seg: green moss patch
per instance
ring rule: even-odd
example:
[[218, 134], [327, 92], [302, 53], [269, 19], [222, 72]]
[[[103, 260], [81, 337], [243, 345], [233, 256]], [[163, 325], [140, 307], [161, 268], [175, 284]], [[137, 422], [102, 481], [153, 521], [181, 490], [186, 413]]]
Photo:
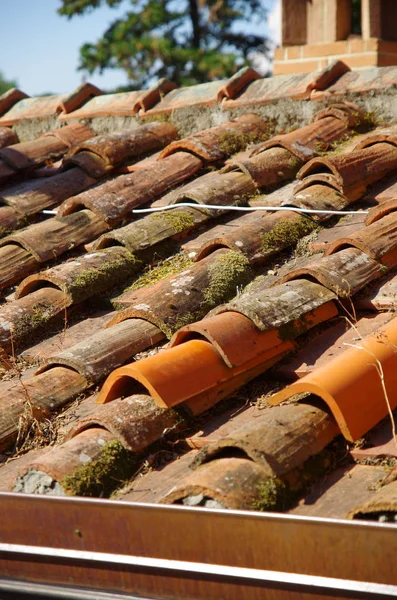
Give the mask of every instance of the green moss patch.
[[67, 292], [71, 295], [73, 302], [77, 303], [113, 287], [130, 279], [140, 270], [142, 263], [131, 252], [126, 252], [118, 258], [107, 261], [97, 268], [92, 268], [81, 272], [75, 277], [67, 288]]
[[153, 220], [160, 220], [165, 223], [172, 228], [175, 234], [181, 233], [195, 226], [195, 222], [192, 215], [186, 211], [181, 211], [176, 209], [169, 211], [165, 211], [162, 213], [158, 213], [153, 215]]
[[47, 326], [50, 320], [56, 315], [50, 310], [48, 305], [40, 303], [33, 304], [31, 313], [24, 313], [19, 316], [13, 329], [13, 339], [18, 345], [22, 345], [28, 341], [32, 342], [43, 333], [48, 333]]
[[210, 265], [208, 270], [209, 278], [209, 283], [203, 294], [203, 308], [207, 311], [221, 303], [229, 300], [235, 296], [241, 288], [248, 284], [253, 276], [253, 272], [248, 260], [243, 254], [237, 251], [231, 251], [221, 255]]
[[135, 280], [133, 284], [124, 291], [128, 291], [137, 289], [151, 285], [169, 276], [180, 273], [190, 266], [193, 262], [186, 253], [179, 253], [162, 261], [161, 263], [154, 267], [151, 266], [147, 267], [139, 278]]
[[65, 476], [61, 483], [68, 494], [75, 496], [102, 497], [109, 497], [112, 492], [126, 482], [135, 473], [137, 466], [137, 459], [132, 453], [124, 449], [120, 442], [113, 440], [103, 446], [103, 450], [99, 458], [78, 468], [71, 474]]
[[219, 144], [219, 147], [225, 156], [229, 157], [246, 148], [250, 144], [255, 144], [267, 139], [267, 135], [263, 133], [259, 133], [255, 132], [245, 133], [237, 131], [226, 131], [221, 137]]
[[308, 235], [319, 227], [316, 222], [306, 217], [302, 216], [299, 220], [295, 221], [285, 220], [279, 221], [272, 230], [262, 235], [262, 252], [265, 254], [271, 254], [282, 250], [291, 246], [295, 246], [300, 239]]
[[253, 505], [252, 509], [259, 511], [284, 511], [288, 503], [288, 486], [282, 481], [275, 476], [273, 476], [258, 485], [258, 496]]

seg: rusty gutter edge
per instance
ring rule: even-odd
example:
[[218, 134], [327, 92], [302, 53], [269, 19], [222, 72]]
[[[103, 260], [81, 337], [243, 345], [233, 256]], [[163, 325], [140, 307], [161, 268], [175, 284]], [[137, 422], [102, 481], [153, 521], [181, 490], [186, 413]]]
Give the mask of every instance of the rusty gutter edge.
[[[68, 586], [70, 573], [75, 574], [73, 584], [84, 590], [99, 589], [118, 593], [122, 578], [125, 592], [151, 596], [150, 587], [154, 579], [162, 582], [161, 594], [153, 594], [158, 598], [169, 598], [169, 579], [177, 580], [187, 589], [198, 580], [218, 585], [222, 591], [264, 587], [281, 591], [274, 597], [281, 600], [285, 598], [282, 591], [288, 589], [299, 594], [321, 592], [321, 597], [376, 598], [397, 597], [397, 585], [388, 560], [395, 550], [396, 526], [371, 522], [339, 520], [234, 510], [229, 511], [102, 500], [61, 498], [7, 493], [0, 493], [1, 507], [8, 517], [0, 526], [0, 572], [7, 578], [41, 585], [54, 582], [54, 572], [58, 584]], [[272, 547], [272, 553], [252, 553], [253, 548]], [[239, 544], [232, 543], [235, 530], [239, 532]], [[106, 585], [101, 585], [100, 574], [106, 572]], [[205, 600], [209, 597], [197, 593], [196, 600]], [[139, 579], [146, 589], [137, 589], [136, 583]], [[57, 523], [58, 532], [55, 536], [51, 523]], [[294, 547], [285, 555], [286, 543]], [[43, 518], [50, 526], [42, 528]], [[33, 581], [31, 566], [35, 565]], [[374, 552], [374, 548], [381, 548], [382, 552]], [[37, 571], [40, 562], [44, 568]], [[124, 575], [120, 580], [120, 568]]]
[[102, 566], [111, 565], [119, 565], [159, 572], [164, 571], [179, 576], [186, 574], [191, 577], [201, 576], [201, 580], [214, 580], [219, 579], [229, 583], [235, 582], [241, 585], [248, 586], [253, 584], [265, 589], [276, 589], [286, 591], [313, 593], [321, 593], [326, 596], [333, 597], [338, 593], [338, 597], [363, 599], [370, 598], [386, 598], [397, 597], [397, 586], [364, 582], [301, 574], [221, 565], [126, 555], [51, 548], [0, 543], [0, 554], [11, 554], [23, 560], [30, 556], [36, 560], [46, 558], [54, 559], [58, 562], [66, 561], [69, 567], [76, 563], [85, 563], [88, 567], [90, 563], [98, 563]]

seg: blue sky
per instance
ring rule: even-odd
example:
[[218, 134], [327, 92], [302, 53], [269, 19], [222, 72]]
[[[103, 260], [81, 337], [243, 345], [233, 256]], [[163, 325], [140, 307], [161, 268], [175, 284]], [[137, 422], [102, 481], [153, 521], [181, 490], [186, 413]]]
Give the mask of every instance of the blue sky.
[[[83, 73], [77, 70], [79, 59], [79, 47], [85, 42], [92, 42], [99, 38], [110, 22], [124, 13], [128, 3], [124, 2], [120, 8], [112, 9], [104, 6], [83, 17], [76, 17], [70, 20], [57, 14], [57, 9], [61, 4], [60, 0], [0, 0], [1, 13], [0, 24], [0, 35], [2, 50], [0, 57], [0, 70], [7, 79], [16, 79], [20, 89], [32, 96], [45, 93], [58, 93], [69, 92], [82, 82]], [[122, 70], [108, 70], [102, 75], [90, 75], [87, 80], [105, 90], [128, 83]], [[277, 5], [271, 15], [271, 27], [276, 35], [279, 18]], [[269, 4], [278, 4], [280, 0], [270, 0]]]

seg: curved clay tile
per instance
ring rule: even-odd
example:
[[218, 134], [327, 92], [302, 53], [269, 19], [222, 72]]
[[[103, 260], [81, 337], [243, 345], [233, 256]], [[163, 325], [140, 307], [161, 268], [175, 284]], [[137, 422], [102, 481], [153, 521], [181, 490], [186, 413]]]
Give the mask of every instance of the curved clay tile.
[[[200, 260], [218, 248], [223, 247], [241, 251], [251, 263], [261, 263], [284, 249], [295, 245], [299, 239], [308, 234], [316, 228], [316, 223], [312, 220], [293, 211], [281, 211], [274, 213], [252, 214], [246, 215], [235, 220], [227, 227], [218, 226], [208, 233], [202, 245], [195, 244], [196, 255], [195, 260]], [[217, 232], [221, 231], [221, 235]]]
[[1, 126], [0, 129], [0, 148], [1, 148], [14, 144], [18, 143], [18, 138], [11, 128]]
[[94, 133], [91, 129], [81, 124], [73, 124], [67, 126], [62, 130], [55, 130], [43, 135], [32, 141], [21, 142], [5, 148], [0, 148], [0, 158], [14, 169], [19, 170], [35, 168], [43, 164], [47, 161], [56, 159], [63, 155], [73, 143], [80, 143], [93, 137]]
[[20, 469], [18, 474], [12, 483], [10, 491], [28, 493], [46, 493], [37, 489], [42, 481], [48, 489], [48, 495], [66, 495], [66, 491], [62, 486], [62, 481], [66, 475], [72, 473], [77, 469], [96, 460], [101, 456], [104, 446], [115, 439], [113, 435], [104, 429], [97, 427], [86, 431], [79, 437], [57, 446], [29, 463], [25, 467]]
[[196, 468], [221, 456], [227, 450], [232, 453], [239, 451], [265, 469], [270, 476], [286, 477], [294, 470], [303, 466], [306, 460], [322, 451], [340, 432], [333, 418], [325, 408], [303, 402], [276, 407], [248, 416], [246, 422], [242, 425], [204, 447], [195, 458], [191, 468]]
[[246, 66], [242, 68], [229, 78], [225, 84], [221, 87], [218, 93], [217, 98], [218, 102], [220, 102], [224, 99], [232, 99], [236, 97], [240, 91], [241, 91], [248, 85], [252, 82], [258, 79], [262, 78], [260, 74], [251, 67]]
[[326, 157], [319, 158], [314, 158], [301, 168], [297, 176], [298, 179], [303, 179], [311, 175], [330, 174], [334, 176], [340, 190], [347, 196], [349, 188], [353, 188], [359, 184], [367, 186], [382, 178], [389, 173], [394, 171], [397, 167], [397, 148], [393, 145], [389, 143], [377, 143], [360, 151], [353, 151]]
[[379, 330], [362, 340], [358, 340], [353, 346], [324, 366], [317, 369], [269, 399], [271, 404], [278, 404], [299, 393], [311, 393], [323, 399], [328, 405], [334, 416], [343, 435], [350, 441], [355, 441], [365, 434], [388, 414], [388, 401], [392, 410], [397, 404], [397, 380], [395, 376], [397, 337], [397, 319], [393, 319]]
[[[82, 341], [58, 353], [46, 357], [44, 364], [40, 367], [36, 373], [41, 373], [57, 366], [63, 366], [74, 370], [84, 377], [89, 385], [96, 383], [108, 375], [111, 371], [132, 359], [134, 355], [160, 342], [165, 336], [157, 327], [146, 321], [135, 319], [128, 319], [111, 327], [107, 328], [87, 337]], [[45, 292], [51, 291], [46, 287]]]
[[313, 73], [305, 73], [294, 75], [281, 75], [252, 82], [234, 99], [223, 101], [222, 108], [229, 110], [250, 106], [258, 106], [270, 103], [283, 98], [292, 99], [309, 99], [314, 90], [321, 90], [325, 89], [349, 70], [346, 64], [341, 61], [336, 60], [320, 71]]
[[16, 88], [11, 88], [4, 93], [0, 97], [0, 115], [3, 116], [10, 108], [16, 104], [21, 100], [25, 98], [29, 98], [29, 96], [20, 90]]
[[384, 266], [370, 257], [365, 253], [355, 248], [347, 248], [329, 256], [325, 256], [302, 268], [294, 269], [284, 276], [276, 281], [274, 285], [301, 278], [308, 278], [322, 284], [340, 297], [348, 297], [353, 295], [372, 281], [381, 277], [384, 273]]
[[[285, 341], [280, 330], [276, 328], [261, 332], [248, 317], [236, 312], [224, 312], [183, 327], [171, 339], [171, 347], [182, 344], [191, 339], [204, 339], [210, 341], [217, 350], [229, 367], [237, 367], [254, 359], [258, 355], [266, 352], [278, 346], [281, 342]], [[331, 307], [325, 306], [317, 309], [306, 315], [306, 326], [308, 330], [334, 315]], [[290, 322], [291, 339], [298, 336], [301, 328], [299, 320]]]
[[184, 499], [201, 495], [203, 499], [215, 501], [224, 508], [246, 510], [253, 510], [260, 497], [261, 485], [265, 486], [269, 476], [262, 467], [249, 460], [242, 458], [226, 458], [215, 460], [189, 475], [181, 484], [177, 484], [161, 501], [167, 504], [182, 504]]
[[86, 381], [81, 375], [69, 369], [57, 367], [50, 371], [25, 380], [23, 385], [19, 382], [11, 384], [6, 393], [1, 396], [0, 401], [0, 447], [2, 451], [14, 443], [18, 435], [20, 419], [29, 407], [29, 413], [31, 417], [40, 421], [49, 417], [51, 413], [55, 412], [86, 389]]
[[69, 215], [86, 208], [95, 213], [107, 223], [114, 224], [126, 217], [130, 217], [132, 209], [149, 202], [162, 195], [167, 191], [195, 174], [202, 166], [201, 160], [192, 155], [185, 152], [179, 152], [146, 168], [127, 175], [122, 175], [113, 180], [107, 182], [96, 188], [91, 189], [65, 201], [58, 210], [58, 214], [62, 216]]
[[40, 264], [31, 253], [16, 243], [9, 243], [3, 247], [0, 247], [0, 290], [15, 283], [25, 276], [40, 268]]
[[130, 394], [134, 392], [134, 387], [139, 382], [160, 407], [172, 407], [211, 388], [218, 382], [224, 381], [228, 378], [230, 370], [217, 351], [209, 342], [200, 340], [193, 340], [134, 363], [129, 364], [114, 371], [105, 382], [97, 400], [98, 403], [106, 403], [119, 397], [127, 395], [126, 390], [131, 389]]
[[84, 143], [75, 144], [65, 157], [63, 165], [65, 168], [70, 164], [75, 164], [79, 165], [79, 153], [84, 152], [90, 152], [100, 157], [104, 163], [105, 172], [127, 159], [142, 155], [162, 148], [177, 138], [177, 133], [176, 129], [173, 125], [166, 123], [158, 123], [154, 122], [134, 129], [106, 135], [100, 135], [92, 138]]
[[0, 206], [0, 237], [3, 237], [23, 223], [24, 219], [23, 213], [10, 206]]
[[397, 128], [396, 125], [384, 128], [379, 128], [374, 131], [369, 133], [361, 138], [358, 142], [354, 147], [354, 151], [362, 150], [362, 149], [370, 147], [378, 143], [388, 143], [397, 146]]
[[80, 302], [93, 295], [102, 292], [131, 277], [140, 269], [141, 265], [126, 249], [119, 247], [112, 247], [95, 252], [86, 254], [27, 277], [19, 286], [16, 295], [17, 299], [25, 297], [34, 291], [46, 286], [59, 288], [66, 296], [68, 305]]
[[84, 82], [79, 86], [72, 92], [64, 98], [61, 104], [62, 111], [65, 113], [70, 113], [76, 110], [83, 104], [93, 97], [102, 95], [103, 93], [99, 88], [88, 82]]
[[66, 94], [62, 94], [60, 95], [53, 95], [37, 97], [24, 97], [7, 110], [7, 112], [0, 117], [0, 125], [10, 126], [15, 124], [24, 119], [33, 119], [37, 118], [42, 119], [48, 117], [56, 117], [62, 112], [62, 102], [69, 96]]
[[141, 219], [132, 222], [125, 226], [105, 234], [93, 243], [92, 249], [95, 250], [104, 248], [109, 246], [122, 245], [139, 256], [139, 252], [143, 252], [153, 246], [171, 238], [178, 238], [205, 223], [210, 219], [208, 211], [200, 208], [183, 207], [173, 209], [171, 212], [167, 211], [146, 215]]
[[364, 199], [365, 200], [372, 204], [380, 205], [390, 200], [394, 200], [397, 196], [397, 174], [392, 174], [387, 177], [374, 184], [366, 193]]
[[[193, 202], [199, 204], [234, 205], [245, 204], [247, 199], [252, 196], [257, 192], [256, 186], [252, 179], [249, 175], [237, 172], [230, 173], [214, 172], [210, 172], [165, 195], [157, 202], [156, 206], [163, 206], [171, 204], [176, 204], [184, 202]], [[206, 213], [215, 216], [222, 214], [221, 211], [207, 210]]]
[[[225, 312], [237, 312], [248, 317], [262, 331], [267, 331], [274, 328], [280, 329], [281, 336], [289, 339], [307, 330], [310, 323], [306, 322], [306, 315], [321, 307], [324, 312], [324, 320], [328, 320], [337, 314], [337, 309], [332, 301], [336, 298], [335, 294], [321, 285], [302, 279], [283, 284], [267, 289], [267, 283], [254, 285], [244, 293], [231, 302], [214, 309], [211, 314], [216, 315]], [[302, 320], [298, 329], [291, 327], [291, 323], [297, 320]]]
[[[58, 116], [63, 111], [68, 111], [73, 110], [93, 96], [103, 93], [98, 88], [89, 83], [84, 83], [70, 94], [62, 94], [46, 96], [40, 96], [36, 98], [30, 98], [18, 90], [15, 90], [14, 96], [7, 98], [9, 109], [4, 113], [0, 119], [1, 125], [13, 125], [24, 119], [41, 119]], [[0, 113], [5, 111], [0, 108]], [[19, 96], [15, 93], [19, 92]]]
[[390, 514], [394, 523], [394, 516], [397, 512], [397, 481], [392, 481], [373, 494], [372, 498], [363, 504], [357, 506], [346, 515], [346, 518], [351, 519], [355, 519], [378, 520], [379, 516]]
[[140, 115], [143, 119], [147, 116], [156, 116], [162, 114], [172, 113], [173, 110], [181, 108], [191, 108], [197, 106], [213, 106], [217, 104], [217, 96], [219, 91], [228, 80], [220, 80], [211, 82], [185, 87], [175, 89], [166, 94], [155, 106]]
[[357, 128], [365, 119], [365, 111], [356, 104], [345, 101], [338, 103], [333, 103], [316, 113], [313, 120], [316, 121], [328, 117], [334, 117], [344, 122], [349, 128]]
[[182, 327], [172, 338], [170, 347], [178, 346], [192, 339], [203, 339], [209, 341], [219, 353], [227, 365], [231, 368], [238, 366], [254, 358], [259, 354], [267, 351], [278, 345], [283, 341], [278, 337], [278, 330], [274, 329], [264, 333], [259, 331], [250, 319], [238, 313], [229, 312], [204, 319], [193, 324]]
[[361, 310], [390, 311], [394, 312], [395, 308], [397, 293], [397, 276], [392, 272], [386, 279], [379, 282], [368, 289], [363, 291], [355, 301], [355, 305], [357, 309]]
[[134, 395], [133, 396], [117, 400], [105, 405], [96, 405], [93, 411], [86, 417], [79, 419], [68, 435], [68, 439], [77, 439], [84, 432], [94, 427], [100, 427], [107, 431], [127, 449], [134, 452], [139, 453], [146, 449], [152, 443], [159, 440], [167, 429], [174, 428], [183, 422], [182, 417], [174, 410], [160, 408], [149, 395]]
[[196, 133], [181, 140], [173, 142], [166, 147], [160, 154], [161, 159], [167, 157], [176, 152], [184, 151], [193, 153], [201, 159], [210, 162], [223, 160], [228, 156], [228, 145], [235, 145], [237, 140], [239, 146], [243, 144], [245, 146], [252, 140], [254, 136], [262, 136], [266, 134], [268, 130], [267, 123], [254, 114], [247, 114], [217, 126]]
[[72, 195], [78, 194], [96, 183], [96, 179], [86, 174], [83, 170], [76, 167], [49, 177], [25, 181], [21, 183], [5, 188], [0, 193], [1, 200], [18, 211], [25, 216], [36, 214], [42, 210], [55, 206]]
[[228, 300], [235, 295], [237, 289], [244, 286], [250, 281], [252, 274], [248, 261], [242, 256], [232, 251], [225, 249], [219, 249], [208, 257], [188, 267], [178, 274], [172, 275], [150, 286], [128, 291], [117, 298], [114, 304], [128, 309], [120, 313], [117, 313], [110, 325], [126, 318], [142, 318], [158, 326], [169, 338], [174, 331], [187, 322], [193, 322], [201, 318], [219, 302]]
[[372, 224], [359, 230], [346, 238], [341, 238], [330, 244], [326, 251], [327, 256], [347, 247], [352, 246], [359, 249], [367, 254], [372, 258], [380, 262], [386, 267], [391, 268], [397, 264], [397, 213], [390, 213]]
[[81, 211], [59, 218], [50, 219], [30, 226], [5, 238], [0, 241], [0, 256], [4, 255], [3, 250], [6, 251], [8, 246], [17, 245], [25, 250], [33, 256], [36, 261], [41, 262], [46, 262], [75, 247], [90, 241], [109, 229], [105, 222], [89, 210], [81, 210]]
[[272, 187], [276, 184], [293, 179], [298, 171], [302, 164], [301, 160], [288, 150], [278, 147], [272, 147], [245, 160], [231, 161], [228, 165], [222, 172], [226, 173], [232, 170], [239, 170], [249, 176], [258, 188]]
[[308, 125], [295, 130], [289, 133], [277, 136], [263, 143], [256, 149], [252, 152], [255, 154], [271, 148], [279, 147], [287, 150], [302, 162], [306, 162], [318, 154], [318, 151], [326, 149], [330, 147], [331, 143], [349, 134], [349, 127], [344, 121], [337, 117], [325, 115], [323, 118], [316, 120]]
[[53, 317], [63, 311], [69, 304], [68, 299], [62, 291], [58, 289], [48, 288], [46, 289], [39, 289], [35, 291], [27, 297], [11, 301], [4, 304], [0, 305], [0, 346], [7, 351], [11, 350], [14, 344], [17, 349], [20, 342], [26, 343], [37, 330], [42, 331], [45, 324]]
[[105, 382], [97, 399], [97, 403], [106, 403], [132, 392], [137, 389], [137, 383], [144, 387], [160, 407], [171, 407], [183, 403], [194, 415], [203, 412], [268, 368], [293, 348], [292, 342], [285, 342], [257, 355], [251, 360], [237, 367], [230, 369], [210, 342], [198, 339], [189, 341], [147, 358], [120, 368], [113, 372]]
[[392, 198], [383, 202], [377, 206], [370, 209], [366, 218], [366, 225], [370, 225], [378, 221], [384, 217], [397, 210], [397, 196], [396, 198]]
[[[351, 200], [336, 189], [329, 187], [329, 181], [320, 184], [317, 176], [310, 176], [301, 181], [301, 185], [296, 186], [292, 202], [296, 207], [319, 210], [330, 211], [344, 210], [351, 204]], [[330, 215], [313, 214], [309, 217], [316, 221], [323, 221], [329, 219]], [[314, 183], [309, 182], [313, 177]], [[361, 194], [364, 189], [359, 192]]]

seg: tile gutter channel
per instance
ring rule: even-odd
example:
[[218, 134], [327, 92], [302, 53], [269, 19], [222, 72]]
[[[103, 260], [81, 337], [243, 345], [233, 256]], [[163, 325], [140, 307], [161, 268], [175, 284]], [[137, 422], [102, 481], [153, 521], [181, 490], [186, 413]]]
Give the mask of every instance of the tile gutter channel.
[[[397, 588], [393, 583], [392, 557], [395, 546], [395, 527], [377, 524], [237, 511], [225, 511], [180, 507], [165, 507], [108, 501], [35, 497], [0, 493], [0, 500], [9, 517], [1, 526], [0, 561], [1, 574], [0, 591], [10, 593], [14, 590], [38, 597], [62, 598], [91, 598], [90, 592], [100, 590], [95, 598], [107, 598], [106, 592], [112, 592], [112, 597], [131, 597], [127, 592], [148, 598], [189, 597], [200, 599], [211, 597], [237, 598], [249, 593], [249, 598], [260, 598], [264, 589], [271, 590], [274, 599], [289, 597], [308, 598], [315, 592], [317, 597], [360, 598], [384, 598], [397, 597]], [[50, 527], [41, 527], [43, 517], [57, 524], [57, 533]], [[251, 551], [268, 547], [272, 547], [272, 553]], [[21, 526], [16, 534], [13, 526], [16, 517]], [[319, 547], [327, 547], [328, 557], [317, 551]], [[231, 542], [237, 531], [239, 535], [239, 545]], [[37, 563], [45, 566], [37, 576]], [[109, 535], [107, 523], [111, 523], [113, 535]], [[291, 551], [285, 554], [285, 543]], [[74, 587], [70, 589], [71, 573]], [[165, 534], [158, 538], [159, 529]], [[170, 535], [175, 543], [169, 545]], [[373, 550], [382, 547], [382, 553]]]

